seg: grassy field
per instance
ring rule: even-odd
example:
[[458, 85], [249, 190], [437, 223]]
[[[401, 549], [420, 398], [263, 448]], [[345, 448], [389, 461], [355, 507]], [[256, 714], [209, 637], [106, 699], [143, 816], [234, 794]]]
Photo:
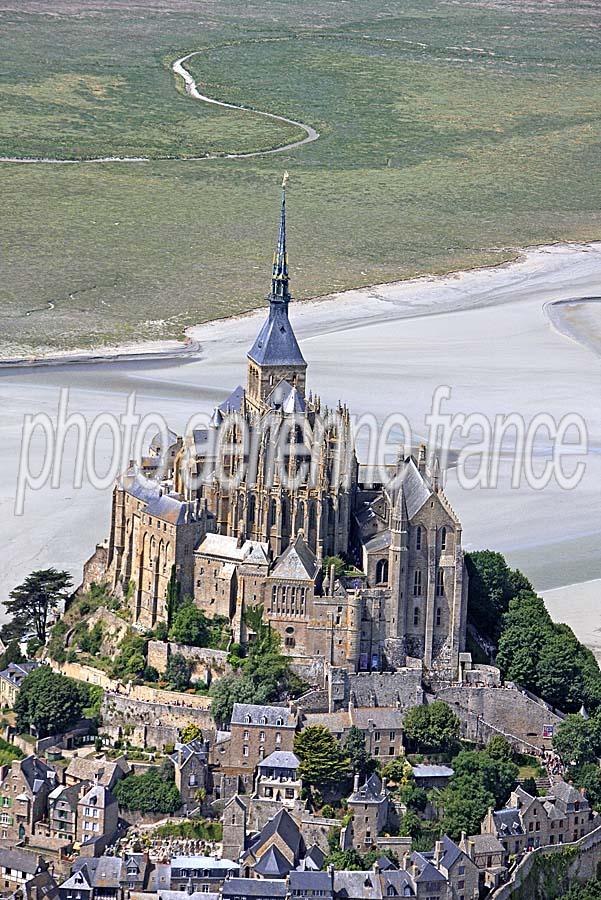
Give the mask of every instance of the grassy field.
[[[315, 0], [301, 4], [270, 0], [254, 5], [204, 0], [156, 0], [151, 4], [35, 0], [5, 1], [0, 16], [1, 33], [8, 35], [0, 73], [0, 156], [71, 158], [120, 155], [152, 157], [146, 164], [1, 165], [3, 278], [0, 287], [0, 354], [7, 355], [180, 335], [186, 325], [256, 307], [267, 290], [281, 173], [290, 170], [290, 251], [295, 296], [303, 298], [345, 288], [508, 259], [518, 246], [555, 240], [598, 238], [601, 232], [601, 182], [597, 173], [601, 136], [601, 10], [592, 1], [480, 2], [433, 0]], [[185, 161], [185, 157], [268, 149], [302, 136], [298, 129], [243, 111], [222, 110], [187, 97], [169, 67], [175, 57], [202, 49], [187, 65], [207, 95], [300, 120], [319, 130], [320, 140], [284, 154], [244, 159]]]

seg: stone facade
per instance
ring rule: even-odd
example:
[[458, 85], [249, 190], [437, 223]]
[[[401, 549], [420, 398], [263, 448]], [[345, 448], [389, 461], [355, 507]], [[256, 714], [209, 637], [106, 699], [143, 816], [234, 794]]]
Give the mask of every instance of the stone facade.
[[[138, 473], [128, 472], [115, 487], [104, 579], [127, 596], [134, 622], [148, 629], [170, 617], [169, 590], [176, 578], [180, 596], [189, 595], [207, 615], [228, 617], [237, 643], [249, 640], [244, 611], [260, 604], [298, 670], [317, 678], [328, 664], [351, 672], [397, 670], [418, 661], [435, 677], [451, 682], [459, 679], [459, 656], [465, 649], [467, 579], [463, 554], [461, 524], [441, 488], [436, 460], [422, 447], [417, 455], [401, 456], [376, 479], [357, 464], [348, 407], [327, 408], [307, 387], [307, 367], [289, 319], [290, 294], [283, 204], [279, 241], [273, 268], [268, 317], [247, 356], [246, 385], [239, 385], [214, 412], [210, 424], [183, 437], [155, 438], [149, 458]], [[327, 556], [344, 556], [350, 568], [338, 578], [322, 566]]]

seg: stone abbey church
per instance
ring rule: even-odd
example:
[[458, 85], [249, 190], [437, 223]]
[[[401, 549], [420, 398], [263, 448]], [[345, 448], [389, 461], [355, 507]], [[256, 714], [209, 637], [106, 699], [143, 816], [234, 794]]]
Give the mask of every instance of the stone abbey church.
[[[461, 524], [439, 485], [437, 473], [428, 469], [424, 446], [416, 456], [400, 457], [384, 484], [365, 475], [355, 456], [348, 407], [327, 408], [307, 386], [307, 367], [289, 319], [290, 300], [284, 192], [277, 249], [274, 258], [268, 316], [247, 356], [246, 386], [238, 386], [214, 412], [208, 426], [183, 437], [156, 437], [139, 469], [125, 473], [114, 489], [110, 537], [92, 567], [129, 601], [133, 622], [147, 629], [167, 619], [175, 580], [181, 597], [188, 596], [208, 615], [229, 618], [235, 642], [250, 639], [244, 610], [261, 604], [265, 617], [281, 637], [282, 648], [300, 668], [315, 675], [327, 664], [354, 672], [421, 667], [433, 677], [455, 680], [466, 639], [467, 578], [461, 541]], [[327, 561], [341, 556], [348, 565], [344, 572]]]

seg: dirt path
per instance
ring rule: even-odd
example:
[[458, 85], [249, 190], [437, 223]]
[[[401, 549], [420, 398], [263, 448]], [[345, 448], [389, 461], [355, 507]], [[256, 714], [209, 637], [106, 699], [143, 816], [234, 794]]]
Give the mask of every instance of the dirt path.
[[0, 162], [23, 164], [71, 164], [94, 163], [142, 163], [162, 160], [195, 161], [219, 159], [243, 159], [286, 152], [317, 140], [320, 135], [313, 127], [278, 114], [263, 111], [218, 100], [204, 95], [198, 90], [196, 82], [184, 65], [186, 61], [205, 51], [194, 51], [174, 61], [171, 68], [175, 75], [181, 77], [184, 82], [186, 93], [195, 99], [225, 108], [246, 112], [297, 127], [305, 132], [304, 138], [273, 148], [242, 153], [207, 154], [197, 157], [159, 156], [147, 157], [106, 157], [67, 159], [26, 157], [0, 157]]

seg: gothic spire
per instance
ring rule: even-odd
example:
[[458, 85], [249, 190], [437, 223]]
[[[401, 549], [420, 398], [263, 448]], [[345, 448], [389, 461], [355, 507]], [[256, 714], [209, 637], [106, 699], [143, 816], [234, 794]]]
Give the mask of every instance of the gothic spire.
[[290, 298], [288, 264], [286, 245], [286, 185], [289, 173], [285, 172], [282, 183], [282, 195], [280, 225], [277, 247], [273, 261], [271, 292], [269, 299], [271, 303], [284, 303], [287, 309]]

